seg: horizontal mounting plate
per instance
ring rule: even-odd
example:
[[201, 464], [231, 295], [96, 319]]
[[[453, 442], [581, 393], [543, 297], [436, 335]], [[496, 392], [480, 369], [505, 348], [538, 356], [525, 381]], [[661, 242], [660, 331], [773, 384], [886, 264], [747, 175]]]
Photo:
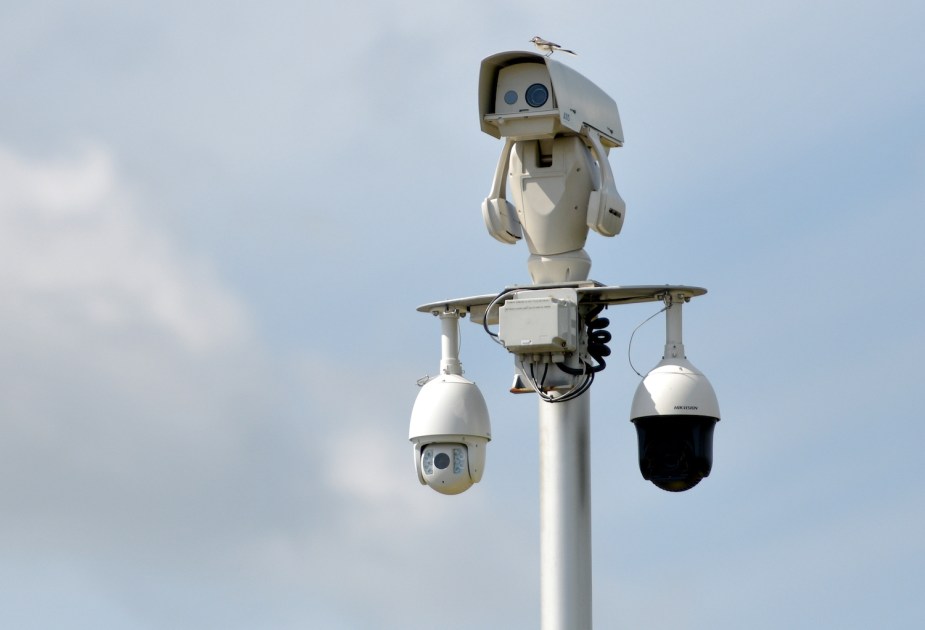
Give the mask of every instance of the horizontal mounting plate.
[[682, 285], [606, 286], [593, 281], [567, 283], [517, 286], [507, 287], [499, 293], [450, 299], [429, 303], [418, 307], [417, 311], [437, 315], [447, 312], [458, 311], [461, 315], [469, 314], [474, 322], [482, 324], [486, 310], [490, 304], [489, 324], [496, 322], [498, 308], [508, 299], [517, 292], [558, 288], [575, 288], [581, 305], [616, 305], [660, 301], [667, 295], [686, 301], [694, 297], [703, 295], [707, 292], [706, 288]]

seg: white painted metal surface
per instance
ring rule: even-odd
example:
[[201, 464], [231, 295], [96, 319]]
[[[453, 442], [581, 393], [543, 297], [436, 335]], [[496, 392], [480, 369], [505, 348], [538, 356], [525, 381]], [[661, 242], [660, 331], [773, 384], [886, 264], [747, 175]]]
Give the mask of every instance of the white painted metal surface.
[[539, 402], [540, 517], [541, 571], [541, 630], [589, 630], [592, 626], [590, 439], [590, 394], [586, 393], [576, 399], [561, 403]]

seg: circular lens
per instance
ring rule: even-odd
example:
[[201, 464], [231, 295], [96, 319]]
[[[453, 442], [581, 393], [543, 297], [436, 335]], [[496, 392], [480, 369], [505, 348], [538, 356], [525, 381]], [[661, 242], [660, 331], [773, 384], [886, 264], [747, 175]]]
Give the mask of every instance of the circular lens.
[[504, 95], [504, 99], [505, 103], [509, 105], [513, 105], [517, 101], [518, 97], [517, 93], [513, 90], [508, 90]]
[[450, 457], [445, 453], [438, 453], [434, 458], [434, 464], [437, 468], [441, 470], [445, 469], [449, 466], [450, 462]]
[[542, 84], [536, 83], [529, 86], [526, 91], [525, 96], [526, 101], [530, 107], [539, 108], [547, 102], [549, 95], [548, 89]]

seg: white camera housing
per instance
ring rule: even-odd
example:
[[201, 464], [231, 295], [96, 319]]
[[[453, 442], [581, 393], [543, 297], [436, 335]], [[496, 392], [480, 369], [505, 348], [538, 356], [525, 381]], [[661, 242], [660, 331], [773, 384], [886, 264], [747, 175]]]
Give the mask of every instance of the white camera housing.
[[[536, 53], [513, 51], [499, 53], [486, 58], [481, 63], [479, 90], [480, 119], [482, 131], [497, 138], [508, 137], [517, 140], [539, 139], [571, 134], [587, 135], [588, 129], [594, 129], [600, 134], [603, 145], [609, 148], [623, 146], [623, 131], [617, 106], [614, 100], [595, 84], [567, 65]], [[538, 86], [531, 95], [527, 92], [532, 86]]]
[[[482, 203], [483, 219], [490, 234], [502, 243], [513, 244], [525, 236], [531, 255], [529, 266], [535, 284], [586, 279], [591, 265], [583, 249], [589, 227], [604, 236], [614, 236], [622, 230], [626, 207], [617, 190], [608, 158], [610, 148], [623, 146], [623, 133], [616, 102], [590, 80], [568, 66], [531, 52], [506, 52], [490, 56], [482, 61], [479, 83], [480, 126], [486, 134], [506, 139], [488, 197]], [[511, 201], [506, 197], [507, 178], [511, 177]]]
[[484, 398], [475, 384], [458, 374], [444, 373], [426, 383], [417, 396], [411, 415], [409, 438], [413, 445], [414, 464], [420, 482], [443, 494], [459, 494], [481, 480], [485, 465], [487, 445], [491, 438], [490, 418]]
[[719, 419], [720, 413], [716, 394], [707, 377], [685, 358], [665, 358], [648, 373], [638, 387], [631, 406], [631, 419], [658, 416], [700, 416]]

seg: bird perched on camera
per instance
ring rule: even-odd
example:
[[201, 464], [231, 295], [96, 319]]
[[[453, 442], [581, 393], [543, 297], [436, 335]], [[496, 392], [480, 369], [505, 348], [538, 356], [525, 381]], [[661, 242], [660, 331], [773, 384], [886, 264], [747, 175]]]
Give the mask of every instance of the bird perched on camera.
[[578, 55], [574, 51], [562, 48], [559, 44], [554, 43], [535, 35], [530, 41], [541, 51], [546, 52], [546, 57], [549, 57], [554, 51], [559, 51], [574, 55]]

